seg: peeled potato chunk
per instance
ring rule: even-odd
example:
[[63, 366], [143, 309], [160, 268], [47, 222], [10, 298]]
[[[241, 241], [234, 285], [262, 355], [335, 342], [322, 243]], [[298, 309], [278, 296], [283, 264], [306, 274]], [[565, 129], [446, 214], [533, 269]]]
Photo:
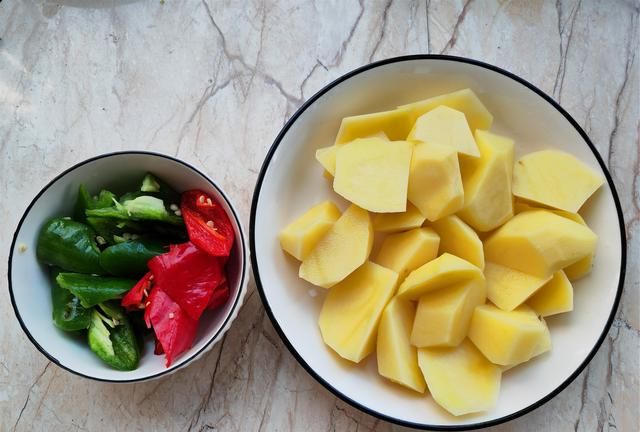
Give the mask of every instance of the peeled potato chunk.
[[576, 213], [584, 203], [603, 183], [603, 178], [591, 168], [570, 154], [556, 150], [543, 150], [526, 155], [516, 162], [513, 175], [513, 192], [515, 196], [565, 211]]
[[559, 271], [554, 274], [552, 279], [536, 292], [526, 303], [539, 315], [545, 317], [561, 313], [568, 312], [573, 310], [573, 288], [569, 280], [563, 271]]
[[340, 211], [335, 204], [329, 201], [326, 201], [311, 208], [297, 219], [285, 227], [279, 234], [279, 238], [282, 249], [294, 257], [299, 260], [303, 260], [338, 219], [341, 215]]
[[453, 415], [458, 416], [488, 410], [496, 404], [499, 392], [501, 379], [501, 371], [499, 367], [489, 362], [475, 346], [469, 340], [465, 340], [455, 348], [418, 348], [418, 361], [431, 395], [438, 404]]
[[420, 393], [424, 393], [426, 389], [426, 383], [418, 365], [417, 352], [416, 348], [410, 344], [409, 338], [416, 308], [414, 303], [394, 298], [386, 307], [381, 318], [378, 330], [376, 351], [377, 355], [378, 372], [382, 376], [394, 382]]
[[466, 260], [470, 262], [479, 268], [484, 269], [485, 261], [483, 246], [482, 242], [476, 232], [459, 218], [456, 216], [450, 216], [441, 219], [431, 224], [441, 238], [440, 247], [440, 253], [450, 253]]
[[464, 113], [469, 126], [472, 132], [478, 129], [488, 130], [491, 126], [493, 121], [493, 117], [478, 97], [472, 90], [467, 88], [454, 92], [433, 97], [412, 103], [400, 106], [399, 108], [406, 108], [411, 110], [413, 114], [413, 118], [417, 118], [431, 110], [439, 106], [443, 105]]
[[484, 271], [487, 287], [487, 296], [490, 301], [502, 310], [511, 311], [523, 303], [550, 280], [551, 276], [543, 278], [530, 275], [513, 269], [489, 262], [487, 262]]
[[511, 139], [492, 134], [482, 130], [476, 130], [475, 135], [476, 142], [480, 152], [480, 157], [476, 159], [470, 159], [465, 162], [465, 169], [462, 174], [464, 193], [464, 208], [458, 212], [458, 216], [476, 230], [484, 232], [492, 230], [509, 220], [513, 215], [511, 183], [513, 167], [514, 151], [514, 143]]
[[373, 212], [402, 212], [406, 211], [408, 182], [413, 146], [407, 141], [389, 141], [379, 138], [356, 139], [356, 140], [346, 145], [339, 147], [336, 157], [336, 167], [333, 185], [334, 191], [356, 205]]
[[408, 190], [408, 200], [417, 207], [421, 214], [431, 221], [436, 220], [454, 213], [462, 208], [464, 203], [464, 194], [457, 155], [453, 149], [440, 144], [423, 142], [415, 145], [411, 162]]
[[379, 321], [385, 307], [393, 295], [398, 279], [398, 274], [377, 264], [368, 261], [340, 283], [333, 287], [327, 294], [320, 313], [319, 325], [324, 342], [342, 357], [353, 362], [358, 363], [375, 349], [375, 344]]
[[484, 279], [482, 272], [479, 268], [461, 258], [445, 252], [444, 254], [433, 260], [428, 262], [410, 273], [402, 283], [398, 290], [398, 296], [403, 299], [412, 300], [417, 300], [427, 293], [444, 287], [473, 279]]
[[439, 106], [421, 116], [417, 119], [413, 128], [409, 134], [406, 140], [430, 143], [436, 143], [444, 145], [462, 154], [474, 157], [481, 156], [464, 114], [446, 106]]
[[419, 347], [448, 347], [457, 346], [466, 337], [472, 315], [475, 307], [485, 302], [486, 298], [485, 280], [481, 279], [474, 279], [454, 285], [445, 287], [423, 295], [419, 300], [410, 340], [412, 345]]
[[329, 288], [342, 280], [359, 267], [368, 259], [373, 243], [373, 231], [371, 222], [368, 212], [352, 204], [332, 226], [303, 261], [299, 270], [299, 277], [317, 286]]
[[375, 135], [381, 132], [385, 134], [389, 140], [405, 140], [413, 125], [414, 118], [410, 109], [399, 108], [394, 110], [348, 117], [343, 118], [335, 141], [335, 145], [339, 146], [350, 142], [358, 138], [363, 138]]
[[376, 259], [377, 263], [398, 273], [402, 280], [410, 272], [437, 257], [440, 239], [437, 233], [433, 230], [429, 228], [418, 228], [405, 232], [387, 236], [383, 242]]
[[501, 227], [486, 241], [484, 249], [486, 260], [536, 276], [544, 278], [567, 266], [576, 262], [594, 251], [597, 240], [597, 236], [587, 227], [545, 210], [535, 210], [518, 214]]
[[322, 165], [326, 172], [333, 176], [335, 173], [337, 146], [330, 146], [317, 149], [315, 155], [317, 161]]
[[415, 228], [420, 228], [426, 219], [414, 205], [410, 203], [407, 203], [406, 211], [402, 213], [379, 213], [372, 216], [373, 227], [375, 232], [391, 233], [395, 233], [409, 230]]
[[512, 311], [504, 311], [490, 304], [477, 306], [472, 317], [468, 335], [470, 339], [489, 361], [495, 364], [504, 366], [515, 365], [529, 360], [536, 353], [546, 337], [546, 324], [538, 318], [535, 312], [527, 306], [523, 305]]

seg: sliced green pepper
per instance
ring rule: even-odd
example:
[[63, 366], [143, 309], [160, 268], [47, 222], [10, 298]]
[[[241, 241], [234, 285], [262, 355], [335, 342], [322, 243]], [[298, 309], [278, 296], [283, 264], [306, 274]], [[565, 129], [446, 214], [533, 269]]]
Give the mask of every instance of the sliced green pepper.
[[87, 209], [94, 209], [108, 207], [112, 206], [116, 196], [111, 192], [107, 190], [101, 190], [98, 196], [92, 198], [84, 185], [81, 184], [79, 188], [78, 194], [74, 208], [74, 220], [81, 222], [86, 222], [86, 215], [85, 213]]
[[74, 295], [80, 299], [81, 305], [87, 308], [96, 305], [105, 301], [120, 298], [136, 284], [136, 280], [119, 278], [107, 277], [75, 273], [60, 273], [55, 279], [61, 287], [68, 290]]
[[91, 321], [91, 310], [83, 307], [80, 303], [80, 300], [69, 291], [63, 288], [57, 283], [56, 278], [61, 271], [55, 268], [51, 270], [51, 296], [53, 309], [52, 312], [52, 318], [56, 326], [61, 329], [67, 331], [75, 331], [87, 329]]
[[165, 222], [176, 225], [183, 225], [182, 218], [171, 213], [165, 208], [163, 200], [152, 196], [144, 195], [136, 198], [124, 201], [122, 203], [116, 202], [114, 206], [98, 209], [91, 209], [86, 211], [87, 217], [107, 217], [124, 220], [143, 221], [158, 221]]
[[93, 310], [91, 317], [91, 322], [88, 333], [88, 342], [92, 351], [106, 363], [115, 369], [120, 370], [127, 371], [136, 369], [138, 365], [140, 356], [138, 344], [132, 326], [122, 310], [119, 306], [109, 303], [101, 303], [99, 307], [105, 315], [96, 309]]
[[159, 192], [161, 188], [160, 182], [151, 173], [147, 173], [143, 179], [142, 184], [139, 191], [146, 192]]
[[114, 237], [121, 237], [125, 233], [139, 234], [143, 231], [143, 227], [140, 223], [132, 221], [125, 221], [117, 219], [104, 217], [87, 217], [87, 224], [97, 232], [107, 244], [114, 244], [119, 243]]
[[39, 260], [47, 264], [57, 266], [68, 271], [92, 274], [99, 274], [103, 273], [99, 260], [100, 251], [95, 242], [95, 234], [92, 229], [81, 223], [66, 218], [55, 218], [45, 224], [39, 235], [36, 254]]
[[138, 240], [133, 240], [110, 246], [103, 250], [100, 256], [100, 265], [109, 273], [118, 276], [140, 276], [147, 272], [147, 262], [152, 258], [165, 252], [164, 248], [157, 242]]

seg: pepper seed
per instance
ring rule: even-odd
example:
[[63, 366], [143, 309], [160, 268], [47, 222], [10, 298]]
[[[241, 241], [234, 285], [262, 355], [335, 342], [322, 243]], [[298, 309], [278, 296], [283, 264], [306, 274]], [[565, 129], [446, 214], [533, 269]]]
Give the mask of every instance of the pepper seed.
[[180, 208], [175, 204], [171, 204], [170, 207], [171, 210], [174, 211], [178, 210]]
[[169, 313], [168, 317], [170, 318], [168, 319], [172, 319], [174, 318], [174, 314], [172, 311], [171, 313]]
[[175, 215], [179, 217], [180, 216], [182, 215], [181, 210], [177, 209], [179, 210], [175, 210], [174, 213]]
[[214, 222], [210, 220], [206, 222], [206, 225], [210, 227], [210, 228], [214, 228]]
[[122, 236], [125, 240], [130, 240], [132, 237], [133, 236], [129, 233], [123, 233]]
[[23, 253], [27, 251], [27, 245], [23, 243], [20, 243], [18, 246], [18, 251], [21, 253]]
[[148, 301], [145, 303], [145, 307], [148, 307], [150, 305], [150, 301]]
[[205, 199], [204, 195], [200, 195], [198, 200], [200, 204], [203, 204], [205, 200]]
[[212, 205], [212, 200], [209, 198], [207, 198], [206, 201], [208, 205]]
[[96, 236], [96, 241], [99, 245], [103, 245], [106, 244], [106, 240], [101, 236]]

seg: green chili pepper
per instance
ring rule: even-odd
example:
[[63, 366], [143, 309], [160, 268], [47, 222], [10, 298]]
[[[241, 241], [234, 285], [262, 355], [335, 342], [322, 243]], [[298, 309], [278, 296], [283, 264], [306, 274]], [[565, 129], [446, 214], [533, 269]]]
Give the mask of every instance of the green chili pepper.
[[106, 244], [115, 244], [120, 242], [115, 237], [121, 237], [125, 233], [136, 234], [140, 235], [144, 231], [143, 227], [140, 223], [132, 221], [125, 221], [117, 219], [104, 217], [87, 217], [87, 224], [95, 230], [98, 234], [104, 240]]
[[74, 295], [80, 299], [81, 305], [87, 308], [108, 300], [116, 299], [120, 298], [136, 284], [136, 280], [119, 278], [107, 277], [74, 273], [60, 273], [55, 279], [61, 287], [68, 290]]
[[45, 224], [39, 235], [36, 254], [39, 260], [47, 264], [58, 266], [67, 271], [94, 274], [104, 273], [99, 263], [100, 251], [95, 242], [95, 234], [92, 229], [83, 224], [69, 219], [55, 218]]
[[138, 344], [132, 326], [122, 310], [119, 306], [109, 303], [100, 303], [99, 308], [104, 312], [104, 316], [99, 310], [94, 309], [91, 316], [91, 321], [88, 333], [88, 342], [91, 350], [106, 363], [115, 369], [124, 371], [133, 370], [137, 368], [139, 362], [140, 354]]
[[100, 265], [109, 273], [118, 276], [140, 276], [147, 272], [147, 262], [152, 258], [165, 252], [161, 244], [149, 241], [133, 240], [110, 246], [101, 252], [100, 259]]
[[81, 184], [79, 188], [78, 194], [74, 208], [74, 220], [81, 222], [86, 222], [86, 215], [85, 213], [87, 209], [94, 209], [108, 207], [112, 206], [116, 196], [111, 192], [107, 190], [101, 190], [98, 196], [92, 198], [84, 185]]
[[52, 317], [55, 325], [59, 328], [66, 331], [74, 331], [88, 329], [91, 319], [91, 310], [85, 308], [80, 304], [80, 300], [69, 291], [63, 288], [57, 283], [56, 278], [61, 271], [55, 268], [51, 270], [51, 296], [53, 309], [52, 312]]
[[85, 214], [89, 217], [107, 217], [124, 220], [143, 221], [158, 221], [165, 222], [176, 225], [183, 225], [182, 218], [169, 212], [165, 207], [163, 200], [149, 195], [143, 195], [136, 198], [124, 201], [122, 203], [116, 202], [114, 206], [104, 208], [87, 210]]
[[146, 173], [144, 178], [140, 187], [140, 191], [162, 199], [165, 204], [165, 206], [170, 208], [172, 204], [179, 206], [180, 202], [180, 194], [161, 179], [151, 173]]

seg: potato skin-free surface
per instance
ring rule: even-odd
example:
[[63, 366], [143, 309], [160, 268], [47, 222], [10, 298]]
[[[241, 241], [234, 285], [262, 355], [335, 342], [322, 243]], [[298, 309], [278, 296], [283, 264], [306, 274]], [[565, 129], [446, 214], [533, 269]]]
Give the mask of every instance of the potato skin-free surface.
[[332, 201], [326, 201], [313, 207], [288, 225], [280, 232], [279, 237], [280, 244], [283, 249], [298, 260], [303, 260], [307, 256], [320, 240], [340, 217], [341, 213], [337, 206]]

